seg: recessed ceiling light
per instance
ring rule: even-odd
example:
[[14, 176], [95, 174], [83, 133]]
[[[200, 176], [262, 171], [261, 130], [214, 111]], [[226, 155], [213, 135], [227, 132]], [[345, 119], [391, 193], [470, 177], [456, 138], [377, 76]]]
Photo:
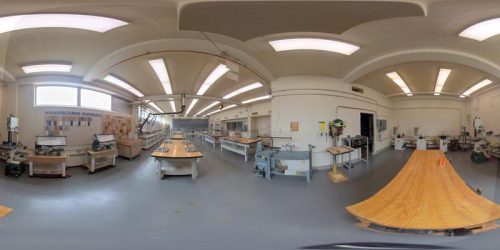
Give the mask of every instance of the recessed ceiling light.
[[216, 105], [220, 103], [220, 101], [216, 101], [214, 102], [213, 102], [203, 109], [196, 114], [197, 116], [209, 109]]
[[31, 65], [23, 66], [21, 67], [25, 74], [37, 73], [44, 72], [70, 72], [72, 68], [72, 64], [39, 64], [35, 65]]
[[407, 85], [397, 72], [391, 72], [386, 74], [389, 78], [399, 86], [407, 96], [411, 96], [413, 95], [411, 91]]
[[461, 94], [464, 96], [468, 96], [474, 92], [492, 83], [492, 81], [488, 79], [485, 79], [477, 83], [468, 89], [464, 92]]
[[197, 93], [197, 95], [203, 95], [213, 83], [219, 79], [219, 78], [230, 70], [227, 66], [223, 64], [219, 64], [210, 74], [206, 79], [204, 82], [200, 87]]
[[242, 104], [246, 104], [258, 101], [267, 99], [271, 98], [271, 95], [265, 95], [267, 96], [263, 96], [250, 99], [242, 101]]
[[463, 95], [458, 96], [461, 98], [465, 98], [467, 96]]
[[0, 18], [0, 33], [3, 33], [18, 30], [38, 28], [70, 28], [88, 30], [102, 33], [121, 26], [129, 24], [128, 23], [120, 20], [105, 17], [88, 15], [68, 14], [30, 14], [26, 15], [19, 15], [3, 17]]
[[149, 60], [149, 64], [150, 64], [161, 83], [163, 87], [166, 94], [172, 94], [172, 88], [168, 73], [163, 59], [156, 59], [154, 60]]
[[185, 112], [185, 116], [187, 116], [190, 112], [194, 106], [195, 106], [198, 101], [198, 99], [193, 99], [188, 107], [187, 111]]
[[148, 104], [155, 109], [156, 109], [157, 112], [162, 113], [163, 113], [163, 111], [159, 106], [158, 107], [155, 103], [151, 102]]
[[476, 40], [478, 41], [482, 41], [493, 36], [500, 34], [500, 18], [496, 18], [488, 20], [473, 25], [462, 31], [459, 35], [459, 36]]
[[449, 69], [441, 68], [439, 71], [435, 86], [434, 95], [440, 95], [440, 94], [442, 91], [444, 85], [451, 72], [451, 69]]
[[269, 43], [273, 48], [277, 52], [292, 50], [318, 50], [339, 53], [347, 55], [350, 55], [358, 50], [360, 47], [356, 45], [344, 42], [334, 40], [313, 38], [292, 38], [290, 39], [286, 39], [269, 41]]
[[125, 89], [139, 97], [143, 97], [144, 95], [139, 91], [133, 87], [129, 84], [124, 81], [117, 78], [111, 75], [109, 75], [105, 77], [104, 80], [122, 88]]
[[260, 82], [258, 82], [246, 86], [236, 90], [224, 96], [223, 99], [228, 99], [245, 92], [247, 92], [254, 89], [259, 88], [263, 86]]

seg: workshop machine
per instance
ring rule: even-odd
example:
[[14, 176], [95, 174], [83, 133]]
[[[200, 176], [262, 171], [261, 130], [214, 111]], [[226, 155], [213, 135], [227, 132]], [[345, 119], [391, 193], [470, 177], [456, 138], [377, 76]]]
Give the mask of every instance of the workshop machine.
[[406, 145], [405, 140], [405, 139], [400, 136], [402, 135], [397, 135], [397, 137], [395, 139], [395, 145], [394, 143], [395, 150], [402, 151], [404, 150]]
[[288, 144], [288, 143], [279, 150], [274, 148], [264, 149], [262, 141], [257, 143], [255, 158], [255, 170], [257, 174], [269, 180], [270, 180], [272, 175], [301, 176], [305, 177], [308, 184], [311, 178], [312, 168], [311, 156], [313, 147], [315, 146], [309, 145], [307, 151], [297, 151], [291, 150], [294, 148], [293, 144]]
[[485, 126], [484, 126], [482, 121], [479, 117], [475, 117], [473, 122], [474, 132], [474, 136], [471, 140], [474, 144], [473, 151], [471, 155], [471, 160], [476, 163], [482, 163], [488, 161], [491, 157], [491, 152], [489, 144], [486, 139], [487, 136], [491, 136], [493, 133], [492, 131], [486, 132]]
[[419, 150], [427, 150], [427, 139], [420, 135], [417, 137], [416, 144], [416, 149]]
[[64, 148], [63, 147], [67, 145], [66, 140], [66, 136], [36, 136], [35, 149], [35, 155], [55, 155], [60, 156], [64, 150]]
[[108, 150], [116, 148], [116, 144], [117, 140], [113, 134], [94, 134], [94, 139], [92, 143], [92, 150], [98, 152], [96, 151]]
[[439, 148], [442, 152], [447, 153], [448, 151], [448, 136], [443, 135], [438, 137], [440, 138], [439, 142]]

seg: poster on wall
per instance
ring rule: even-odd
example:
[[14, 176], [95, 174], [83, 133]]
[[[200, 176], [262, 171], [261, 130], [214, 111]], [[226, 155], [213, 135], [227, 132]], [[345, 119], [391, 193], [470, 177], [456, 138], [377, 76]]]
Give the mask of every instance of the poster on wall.
[[112, 134], [118, 139], [128, 138], [128, 137], [132, 130], [131, 123], [131, 118], [129, 117], [118, 116], [112, 115], [102, 115], [101, 124], [102, 122], [102, 133], [105, 134]]
[[73, 128], [78, 127], [90, 127], [92, 124], [94, 118], [101, 117], [101, 114], [89, 112], [63, 111], [45, 111], [45, 134], [51, 136], [62, 136]]

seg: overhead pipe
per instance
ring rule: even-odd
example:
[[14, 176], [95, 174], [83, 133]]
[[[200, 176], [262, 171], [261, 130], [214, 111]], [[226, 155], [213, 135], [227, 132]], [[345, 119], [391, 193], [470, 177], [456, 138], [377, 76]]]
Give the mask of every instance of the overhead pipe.
[[174, 112], [168, 112], [152, 113], [148, 113], [148, 115], [142, 124], [140, 128], [140, 133], [143, 133], [143, 128], [145, 125], [146, 124], [150, 123], [149, 122], [150, 117], [153, 116], [154, 118], [153, 123], [156, 119], [156, 116], [165, 115], [175, 115], [184, 113], [186, 105], [185, 104], [185, 96], [183, 93], [181, 96], [181, 107], [180, 111]]

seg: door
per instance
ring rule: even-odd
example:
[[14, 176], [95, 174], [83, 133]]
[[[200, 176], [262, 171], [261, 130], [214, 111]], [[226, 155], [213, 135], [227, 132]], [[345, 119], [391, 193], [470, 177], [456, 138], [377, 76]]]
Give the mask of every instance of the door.
[[369, 138], [368, 146], [369, 148], [369, 153], [373, 152], [374, 132], [374, 116], [373, 114], [365, 113], [361, 113], [360, 116], [360, 121], [361, 127], [360, 125], [361, 130], [360, 132], [362, 136], [365, 136]]

